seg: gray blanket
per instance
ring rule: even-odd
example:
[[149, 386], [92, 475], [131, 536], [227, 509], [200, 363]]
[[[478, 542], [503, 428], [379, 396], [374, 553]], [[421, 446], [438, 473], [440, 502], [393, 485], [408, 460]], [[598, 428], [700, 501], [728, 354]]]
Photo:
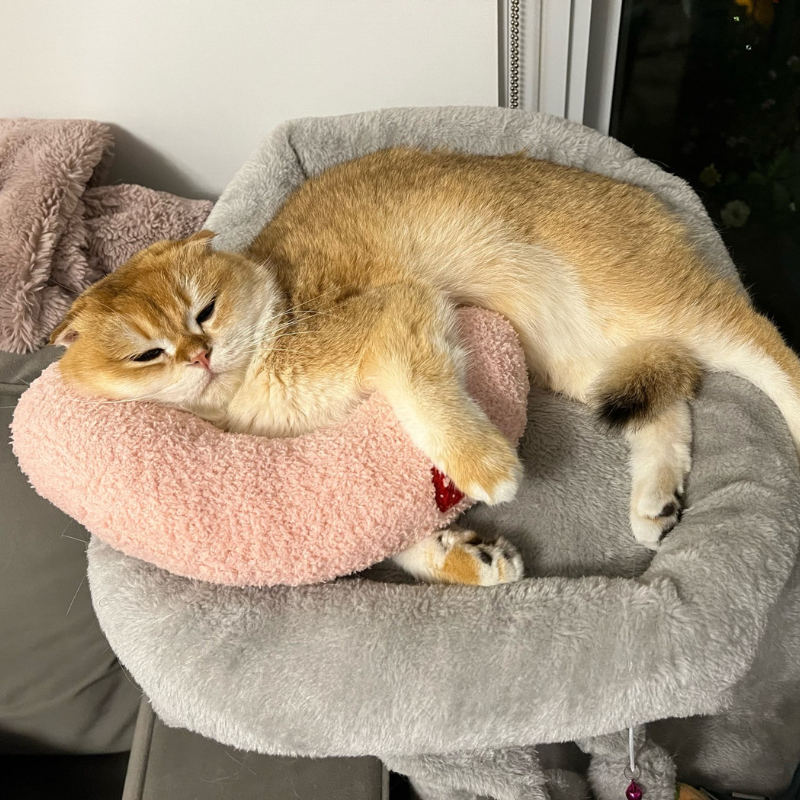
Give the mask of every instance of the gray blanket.
[[[545, 394], [532, 392], [522, 455], [526, 465], [525, 484], [514, 504], [470, 511], [468, 523], [506, 535], [522, 549], [530, 577], [518, 584], [493, 588], [425, 586], [380, 582], [391, 570], [306, 588], [234, 589], [179, 578], [92, 541], [89, 576], [96, 611], [109, 641], [164, 719], [238, 747], [281, 754], [340, 755], [374, 754], [413, 777], [421, 795], [432, 800], [471, 800], [478, 795], [511, 800], [534, 797], [577, 797], [584, 791], [576, 749], [532, 746], [576, 740], [593, 757], [588, 777], [598, 798], [623, 797], [626, 742], [616, 731], [651, 721], [648, 740], [638, 728], [637, 747], [648, 798], [670, 800], [677, 765], [679, 777], [720, 789], [775, 793], [787, 784], [800, 754], [800, 575], [795, 563], [800, 537], [800, 477], [790, 436], [775, 406], [754, 388], [731, 376], [710, 376], [694, 408], [695, 456], [684, 518], [654, 559], [633, 541], [627, 522], [628, 481], [625, 445], [595, 429], [586, 409]], [[735, 281], [732, 265], [700, 202], [686, 185], [602, 135], [555, 118], [500, 109], [398, 109], [289, 123], [274, 133], [228, 187], [208, 222], [224, 248], [243, 247], [299, 182], [329, 165], [394, 143], [445, 146], [483, 153], [521, 151], [617, 177], [655, 190], [687, 221], [710, 260]]]

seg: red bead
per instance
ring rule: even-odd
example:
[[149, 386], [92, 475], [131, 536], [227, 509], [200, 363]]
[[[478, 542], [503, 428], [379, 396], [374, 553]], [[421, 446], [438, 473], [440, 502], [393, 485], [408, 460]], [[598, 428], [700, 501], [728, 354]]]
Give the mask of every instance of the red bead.
[[443, 513], [449, 510], [458, 504], [465, 496], [446, 475], [440, 472], [437, 468], [433, 467], [431, 471], [432, 473], [432, 480], [435, 491], [435, 498], [438, 509]]
[[643, 792], [642, 788], [634, 781], [631, 781], [630, 785], [627, 788], [625, 793], [627, 800], [642, 800]]

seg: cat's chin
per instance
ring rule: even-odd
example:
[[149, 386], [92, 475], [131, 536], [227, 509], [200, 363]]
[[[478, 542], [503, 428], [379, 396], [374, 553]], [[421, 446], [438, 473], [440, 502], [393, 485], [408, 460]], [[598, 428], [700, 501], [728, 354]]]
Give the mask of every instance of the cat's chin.
[[191, 402], [187, 402], [175, 404], [177, 408], [199, 417], [213, 424], [218, 427], [224, 428], [227, 417], [226, 411], [227, 403], [223, 402], [215, 402], [209, 399], [205, 402], [194, 400]]
[[223, 407], [214, 408], [209, 406], [205, 407], [192, 409], [183, 409], [208, 422], [216, 427], [225, 430], [227, 421], [227, 413]]
[[205, 384], [181, 402], [176, 403], [177, 406], [215, 424], [218, 424], [227, 417], [226, 411], [233, 397], [242, 383], [243, 377], [238, 371], [226, 371], [209, 375]]

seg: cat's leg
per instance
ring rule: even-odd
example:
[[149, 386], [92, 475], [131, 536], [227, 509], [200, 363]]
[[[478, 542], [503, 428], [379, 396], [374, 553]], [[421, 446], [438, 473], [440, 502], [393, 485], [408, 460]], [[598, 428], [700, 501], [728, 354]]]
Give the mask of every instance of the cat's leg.
[[637, 428], [625, 430], [630, 446], [630, 463], [632, 483], [630, 513], [631, 526], [636, 540], [651, 549], [656, 549], [662, 539], [678, 522], [682, 508], [685, 479], [691, 468], [692, 431], [690, 410], [687, 401], [679, 401], [652, 421]]
[[488, 586], [519, 581], [523, 576], [524, 568], [522, 560], [516, 549], [502, 537], [492, 540], [483, 539], [472, 531], [449, 528], [416, 544], [393, 557], [393, 561], [418, 580], [429, 583], [463, 584]]
[[701, 379], [701, 369], [695, 358], [677, 342], [655, 340], [634, 343], [620, 350], [607, 365], [593, 388], [593, 399], [601, 418], [612, 427], [623, 431], [630, 445], [631, 490], [630, 519], [634, 536], [641, 544], [656, 550], [661, 540], [678, 522], [682, 507], [685, 479], [691, 467], [692, 423], [688, 402], [697, 392]]
[[465, 356], [457, 341], [454, 308], [438, 291], [425, 286], [396, 285], [380, 290], [381, 312], [370, 335], [361, 366], [361, 381], [365, 388], [378, 390], [389, 400], [395, 413], [414, 442], [457, 487], [472, 498], [492, 504], [510, 500], [515, 494], [523, 471], [514, 448], [466, 391], [464, 377]]

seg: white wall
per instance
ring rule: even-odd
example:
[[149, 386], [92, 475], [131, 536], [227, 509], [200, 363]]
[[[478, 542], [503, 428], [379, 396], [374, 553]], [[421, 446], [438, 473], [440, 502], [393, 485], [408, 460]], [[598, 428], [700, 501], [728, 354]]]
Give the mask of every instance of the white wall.
[[497, 0], [0, 0], [0, 116], [89, 117], [112, 123], [117, 140], [117, 157], [111, 179], [143, 184], [189, 196], [215, 196], [270, 129], [282, 120], [299, 116], [336, 114], [397, 105], [497, 104]]

